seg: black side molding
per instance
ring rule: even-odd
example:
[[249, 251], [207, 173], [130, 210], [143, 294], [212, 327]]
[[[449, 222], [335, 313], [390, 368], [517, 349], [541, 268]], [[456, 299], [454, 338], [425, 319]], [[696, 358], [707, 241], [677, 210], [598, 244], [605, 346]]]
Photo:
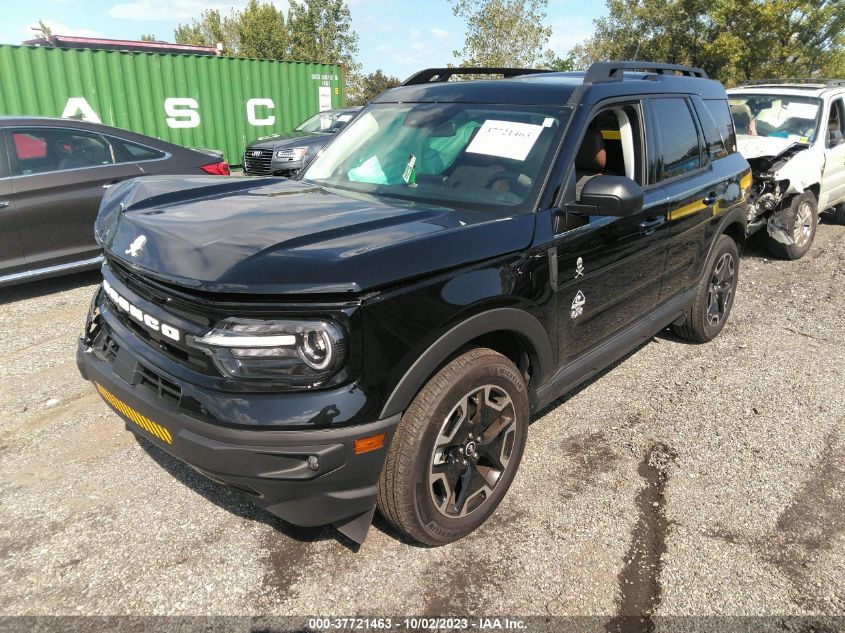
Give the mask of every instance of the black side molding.
[[538, 388], [536, 396], [531, 400], [533, 414], [610, 365], [645, 342], [670, 324], [683, 317], [688, 306], [694, 300], [696, 288], [694, 287], [671, 299], [651, 312], [648, 316], [637, 321], [608, 340], [563, 367], [545, 384]]

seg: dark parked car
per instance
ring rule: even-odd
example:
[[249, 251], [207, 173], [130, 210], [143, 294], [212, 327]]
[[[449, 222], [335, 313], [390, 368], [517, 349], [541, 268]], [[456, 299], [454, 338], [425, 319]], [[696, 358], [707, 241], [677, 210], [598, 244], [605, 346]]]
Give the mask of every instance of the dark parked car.
[[0, 116], [0, 286], [97, 267], [102, 263], [101, 250], [94, 238], [93, 227], [104, 191], [118, 182], [142, 175], [203, 174], [228, 175], [228, 167], [219, 153], [192, 150], [121, 129], [70, 119]]
[[243, 159], [244, 173], [252, 175], [269, 175], [294, 176], [341, 130], [359, 113], [360, 106], [341, 109], [324, 111], [314, 115], [298, 126], [290, 133], [281, 133], [259, 138], [249, 143], [245, 150]]
[[[695, 343], [718, 336], [731, 314], [745, 235], [751, 169], [736, 149], [730, 120], [725, 89], [699, 69], [637, 62], [595, 63], [586, 74], [503, 69], [431, 69], [380, 95], [305, 170], [300, 179], [173, 180], [152, 187], [140, 180], [120, 185], [104, 201], [96, 228], [107, 258], [76, 357], [80, 370], [134, 433], [295, 525], [332, 524], [358, 542], [366, 535], [376, 505], [391, 524], [420, 542], [436, 545], [458, 540], [482, 524], [502, 500], [522, 458], [531, 415], [667, 327]], [[450, 74], [504, 74], [504, 79], [448, 82]], [[168, 190], [166, 206], [155, 198]]]

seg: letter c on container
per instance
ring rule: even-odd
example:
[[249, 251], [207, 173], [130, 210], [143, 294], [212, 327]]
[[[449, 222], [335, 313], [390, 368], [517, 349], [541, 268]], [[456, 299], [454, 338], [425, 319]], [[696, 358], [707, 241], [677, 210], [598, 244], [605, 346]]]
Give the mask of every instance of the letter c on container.
[[260, 106], [273, 110], [275, 107], [273, 100], [268, 98], [254, 98], [248, 100], [246, 106], [248, 122], [254, 126], [273, 125], [275, 121], [275, 116], [273, 115], [266, 116], [265, 118], [258, 118], [256, 112], [256, 108]]

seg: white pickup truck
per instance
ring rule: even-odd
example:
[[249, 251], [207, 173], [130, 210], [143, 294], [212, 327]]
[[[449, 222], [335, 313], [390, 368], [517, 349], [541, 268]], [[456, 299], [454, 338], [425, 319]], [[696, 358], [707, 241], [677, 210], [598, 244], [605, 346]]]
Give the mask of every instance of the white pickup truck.
[[750, 162], [753, 174], [752, 196], [748, 211], [749, 235], [765, 226], [769, 237], [768, 244], [773, 255], [787, 259], [799, 259], [809, 250], [815, 234], [819, 212], [832, 210], [838, 222], [845, 223], [845, 80], [785, 83], [759, 82], [728, 90], [729, 102], [736, 130], [738, 151]]

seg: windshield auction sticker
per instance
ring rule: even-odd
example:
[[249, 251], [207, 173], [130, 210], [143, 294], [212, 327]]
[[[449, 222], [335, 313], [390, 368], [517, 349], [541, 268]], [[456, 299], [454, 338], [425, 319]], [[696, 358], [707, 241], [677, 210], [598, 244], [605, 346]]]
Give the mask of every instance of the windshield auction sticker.
[[536, 142], [544, 128], [540, 125], [529, 124], [497, 120], [486, 120], [466, 150], [468, 152], [524, 161]]

